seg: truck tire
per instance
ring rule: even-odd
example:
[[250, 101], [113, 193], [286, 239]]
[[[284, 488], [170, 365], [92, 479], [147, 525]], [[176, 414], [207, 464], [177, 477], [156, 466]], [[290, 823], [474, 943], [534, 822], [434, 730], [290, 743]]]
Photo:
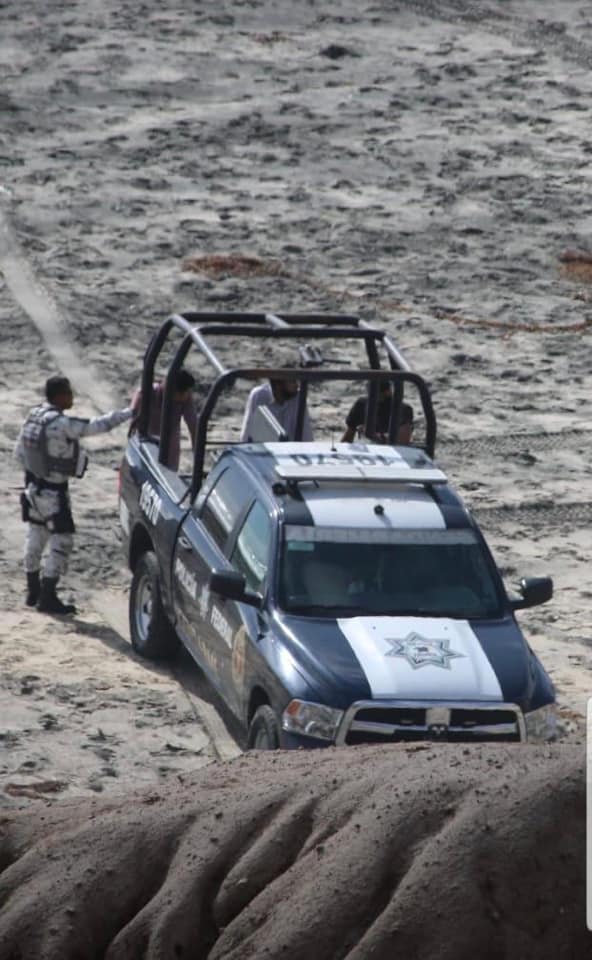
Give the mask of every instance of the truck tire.
[[175, 631], [165, 613], [162, 604], [158, 564], [154, 552], [148, 551], [140, 557], [135, 568], [130, 591], [129, 610], [130, 638], [134, 650], [143, 657], [150, 659], [170, 659], [176, 655], [179, 645], [179, 641]]
[[278, 720], [274, 711], [269, 705], [263, 705], [257, 709], [249, 726], [248, 737], [248, 749], [274, 750], [279, 749], [280, 743], [280, 733]]

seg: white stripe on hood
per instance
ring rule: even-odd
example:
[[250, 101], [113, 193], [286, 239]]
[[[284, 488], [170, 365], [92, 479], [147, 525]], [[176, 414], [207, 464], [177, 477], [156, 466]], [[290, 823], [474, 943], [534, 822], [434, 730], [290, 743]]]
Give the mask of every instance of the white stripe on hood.
[[338, 626], [348, 641], [368, 680], [373, 698], [412, 700], [481, 700], [502, 701], [503, 695], [497, 677], [478, 639], [468, 622], [443, 618], [415, 617], [356, 617], [337, 619]]

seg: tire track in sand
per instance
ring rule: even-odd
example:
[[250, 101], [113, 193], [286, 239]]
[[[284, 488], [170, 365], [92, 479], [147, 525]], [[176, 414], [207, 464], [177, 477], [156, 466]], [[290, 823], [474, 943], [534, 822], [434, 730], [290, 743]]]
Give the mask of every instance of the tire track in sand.
[[70, 379], [77, 393], [88, 398], [99, 412], [119, 406], [117, 399], [109, 385], [102, 382], [90, 363], [78, 352], [70, 337], [68, 322], [63, 316], [55, 300], [36, 275], [21, 248], [9, 217], [6, 198], [0, 194], [0, 270], [14, 299], [29, 317], [41, 335], [48, 351], [54, 359], [59, 370]]
[[[179, 657], [169, 668], [171, 675], [177, 682], [188, 703], [197, 723], [207, 733], [218, 760], [227, 760], [238, 756], [242, 751], [226, 728], [222, 719], [214, 707], [191, 689], [193, 685], [193, 677], [188, 675], [187, 668]], [[102, 591], [93, 595], [93, 607], [117, 634], [128, 643], [130, 643], [128, 620], [126, 606], [122, 604], [120, 595], [114, 592]], [[192, 661], [191, 668], [192, 673], [197, 669]]]

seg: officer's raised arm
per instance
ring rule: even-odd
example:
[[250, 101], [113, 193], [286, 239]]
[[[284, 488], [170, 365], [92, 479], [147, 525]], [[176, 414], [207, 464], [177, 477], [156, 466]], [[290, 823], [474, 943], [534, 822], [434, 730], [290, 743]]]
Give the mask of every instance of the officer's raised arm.
[[117, 426], [131, 419], [134, 414], [132, 406], [112, 411], [108, 413], [92, 419], [67, 416], [67, 423], [65, 427], [66, 435], [72, 440], [87, 436], [97, 435], [112, 430]]

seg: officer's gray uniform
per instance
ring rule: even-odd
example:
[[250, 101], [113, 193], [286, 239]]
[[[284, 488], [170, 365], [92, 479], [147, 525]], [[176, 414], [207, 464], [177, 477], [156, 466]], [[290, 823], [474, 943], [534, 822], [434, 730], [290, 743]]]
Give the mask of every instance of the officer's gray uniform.
[[[44, 576], [56, 580], [66, 572], [73, 545], [74, 528], [68, 491], [68, 479], [72, 476], [83, 477], [89, 457], [79, 445], [79, 438], [105, 433], [132, 417], [132, 408], [117, 410], [91, 420], [69, 416], [50, 403], [44, 403], [31, 410], [20, 432], [14, 452], [26, 473], [25, 504], [24, 517], [29, 523], [25, 546], [24, 566], [27, 573], [33, 573], [40, 569], [43, 552], [49, 540], [49, 548], [44, 567]], [[43, 451], [39, 446], [39, 436], [43, 441]]]

